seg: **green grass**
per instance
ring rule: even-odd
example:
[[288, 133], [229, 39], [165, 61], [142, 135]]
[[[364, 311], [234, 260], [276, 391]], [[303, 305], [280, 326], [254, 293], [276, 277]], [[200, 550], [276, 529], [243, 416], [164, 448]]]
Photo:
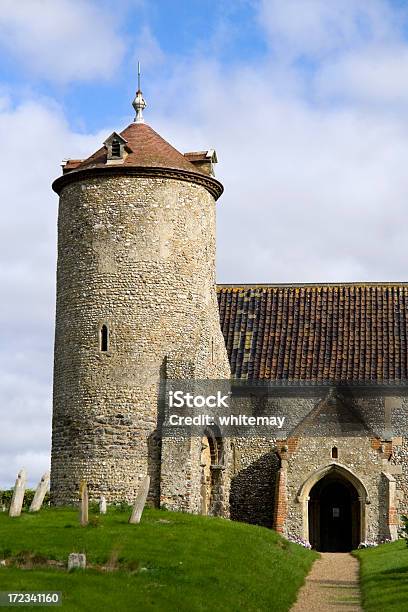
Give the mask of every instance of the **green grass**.
[[360, 566], [361, 586], [364, 611], [369, 612], [377, 612], [382, 609], [388, 612], [406, 612], [408, 608], [408, 548], [405, 541], [400, 541], [384, 544], [374, 548], [354, 551], [355, 556], [360, 560]]
[[4, 514], [0, 514], [0, 557], [14, 557], [27, 550], [39, 556], [66, 562], [69, 552], [86, 552], [88, 563], [100, 566], [117, 559], [117, 570], [108, 572], [97, 568], [71, 572], [59, 568], [39, 567], [24, 569], [16, 567], [0, 567], [0, 590], [57, 590], [63, 593], [63, 610], [123, 610], [200, 611], [209, 610], [226, 611], [270, 611], [277, 612], [289, 610], [296, 597], [297, 592], [317, 555], [283, 539], [273, 531], [264, 528], [213, 518], [148, 509], [144, 512], [141, 525], [129, 525], [127, 521], [129, 514], [112, 510], [100, 518], [98, 526], [81, 527], [78, 522], [78, 512], [73, 509], [44, 509], [38, 514], [23, 513], [21, 517], [12, 519]]

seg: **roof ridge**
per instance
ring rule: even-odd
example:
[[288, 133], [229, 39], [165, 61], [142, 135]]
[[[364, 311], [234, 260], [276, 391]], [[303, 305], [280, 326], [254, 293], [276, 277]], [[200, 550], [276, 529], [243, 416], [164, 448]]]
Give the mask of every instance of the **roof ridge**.
[[241, 283], [243, 284], [217, 283], [216, 285], [219, 289], [224, 288], [235, 289], [268, 288], [315, 287], [364, 287], [403, 286], [403, 287], [408, 286], [408, 281], [356, 281], [344, 282], [339, 282], [293, 283]]

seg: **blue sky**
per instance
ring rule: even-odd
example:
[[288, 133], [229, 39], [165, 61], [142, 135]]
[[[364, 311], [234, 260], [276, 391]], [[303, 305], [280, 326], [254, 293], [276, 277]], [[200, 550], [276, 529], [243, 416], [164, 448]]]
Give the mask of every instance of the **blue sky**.
[[[177, 67], [178, 62], [202, 58], [206, 60], [213, 58], [227, 66], [255, 62], [265, 54], [266, 46], [257, 17], [256, 4], [245, 0], [230, 2], [208, 0], [187, 2], [182, 0], [155, 2], [120, 1], [94, 3], [108, 22], [112, 20], [112, 37], [115, 46], [120, 42], [123, 47], [116, 52], [120, 58], [113, 73], [93, 75], [77, 80], [71, 75], [67, 80], [39, 70], [11, 49], [0, 66], [0, 79], [15, 93], [15, 100], [28, 94], [49, 97], [62, 106], [72, 129], [89, 132], [129, 115], [129, 100], [134, 92], [136, 80], [136, 69], [135, 60], [139, 56], [147, 61], [143, 63], [143, 84], [148, 96], [149, 88], [160, 87]], [[143, 41], [147, 35], [156, 41], [162, 53], [160, 60], [148, 58], [149, 48], [143, 48]], [[69, 46], [54, 50], [55, 54], [70, 53]], [[74, 0], [78, 6], [93, 4]], [[84, 34], [92, 36], [92, 25]], [[31, 5], [38, 4], [35, 0], [27, 0]], [[109, 34], [106, 39], [106, 46], [110, 45]], [[228, 36], [223, 37], [223, 30], [228, 30]], [[100, 102], [95, 104], [95, 95]]]
[[226, 189], [218, 204], [217, 277], [223, 283], [372, 281], [407, 281], [408, 123], [408, 3], [388, 0], [236, 0], [232, 1], [75, 0], [2, 0], [0, 16], [0, 131], [2, 146], [0, 253], [1, 298], [0, 395], [2, 415], [0, 433], [0, 485], [10, 485], [19, 469], [25, 466], [33, 483], [48, 466], [49, 459], [56, 250], [57, 197], [49, 188], [64, 158], [86, 157], [98, 148], [113, 129], [122, 129], [132, 120], [137, 60], [142, 61], [143, 90], [149, 106], [144, 113], [148, 123], [181, 151], [216, 148], [219, 160], [216, 172]]

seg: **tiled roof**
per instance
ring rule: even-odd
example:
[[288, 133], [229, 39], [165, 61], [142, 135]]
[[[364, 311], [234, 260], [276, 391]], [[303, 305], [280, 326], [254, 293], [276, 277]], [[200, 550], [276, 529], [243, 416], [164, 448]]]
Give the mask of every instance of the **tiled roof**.
[[408, 283], [391, 283], [377, 284], [290, 285], [218, 286], [218, 296], [221, 326], [229, 357], [233, 376], [238, 378], [326, 382], [357, 382], [373, 380], [380, 381], [399, 381], [408, 379], [407, 337], [408, 333]]
[[204, 161], [208, 159], [208, 151], [201, 151], [197, 152], [188, 152], [184, 153], [184, 156], [190, 161]]
[[108, 147], [104, 146], [85, 160], [68, 160], [63, 167], [63, 174], [54, 181], [52, 187], [55, 192], [59, 194], [65, 186], [78, 180], [98, 178], [102, 175], [107, 177], [128, 175], [129, 176], [166, 178], [201, 185], [217, 200], [223, 192], [223, 185], [213, 177], [212, 164], [216, 162], [216, 155], [213, 150], [206, 160], [201, 159], [201, 152], [198, 152], [199, 159], [194, 157], [193, 162], [177, 150], [166, 141], [149, 126], [142, 123], [132, 123], [119, 134], [125, 141], [123, 158], [115, 157], [108, 158]]
[[63, 169], [63, 173], [66, 173], [71, 171], [75, 169], [81, 164], [83, 160], [81, 159], [69, 159], [64, 162], [62, 167]]
[[[186, 157], [172, 146], [148, 125], [143, 123], [132, 123], [119, 134], [127, 140], [127, 149], [130, 151], [123, 163], [122, 166], [127, 167], [152, 167], [169, 168], [194, 172], [199, 171]], [[81, 162], [75, 169], [78, 170], [101, 167], [105, 167], [107, 159], [107, 151], [105, 147], [102, 147], [88, 158]]]

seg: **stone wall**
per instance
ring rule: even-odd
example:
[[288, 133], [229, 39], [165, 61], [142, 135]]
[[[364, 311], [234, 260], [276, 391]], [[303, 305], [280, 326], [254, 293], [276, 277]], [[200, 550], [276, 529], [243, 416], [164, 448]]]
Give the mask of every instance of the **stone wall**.
[[231, 519], [260, 525], [272, 528], [274, 520], [275, 496], [276, 479], [280, 464], [279, 458], [274, 450], [275, 446], [274, 441], [263, 438], [238, 438], [232, 442], [231, 465], [230, 512]]
[[[344, 438], [337, 436], [336, 437], [314, 438], [304, 438], [299, 441], [296, 448], [287, 458], [287, 482], [288, 510], [285, 533], [305, 537], [304, 510], [302, 503], [299, 497], [302, 487], [309, 477], [322, 468], [332, 465], [340, 465], [355, 475], [365, 487], [368, 493], [368, 503], [364, 509], [366, 516], [366, 539], [377, 541], [385, 534], [383, 526], [385, 522], [384, 509], [381, 497], [381, 486], [382, 456], [378, 451], [373, 449], [369, 438]], [[333, 460], [331, 453], [333, 447], [338, 448], [338, 458]]]
[[395, 474], [395, 478], [397, 487], [396, 494], [396, 500], [398, 508], [398, 513], [408, 515], [408, 433], [407, 429], [408, 417], [408, 398], [399, 398], [397, 407], [394, 404], [390, 418], [390, 428], [392, 439], [393, 452], [391, 462], [395, 467], [400, 469]]
[[[173, 510], [200, 513], [202, 509], [202, 494], [201, 437], [181, 436], [172, 435], [162, 436], [160, 505]], [[209, 364], [205, 355], [201, 350], [194, 356], [191, 350], [188, 361], [183, 347], [182, 351], [174, 350], [168, 356], [167, 363], [167, 378], [174, 380], [201, 380], [217, 378], [214, 365]], [[228, 502], [230, 481], [228, 471], [221, 476], [222, 482], [217, 491], [213, 491], [217, 496], [208, 513], [229, 516]], [[230, 457], [228, 440], [223, 440], [223, 461], [226, 467], [230, 464]], [[222, 363], [219, 359], [217, 363], [218, 372]], [[224, 377], [227, 378], [227, 372], [224, 371]], [[215, 510], [214, 505], [219, 507]]]
[[[202, 508], [201, 438], [161, 438], [161, 419], [163, 415], [163, 382], [167, 379], [220, 379], [229, 377], [229, 366], [220, 326], [215, 289], [215, 203], [212, 195], [202, 186], [170, 178], [123, 176], [102, 177], [75, 181], [62, 188], [59, 211], [52, 465], [51, 491], [55, 504], [77, 501], [80, 480], [87, 480], [91, 497], [133, 501], [139, 483], [148, 472], [151, 477], [150, 501], [177, 510], [200, 512]], [[370, 503], [366, 505], [366, 538], [377, 540], [388, 536], [399, 512], [408, 512], [408, 444], [399, 429], [407, 421], [408, 401], [401, 401], [387, 423], [383, 397], [353, 400], [350, 422], [367, 424], [366, 434], [351, 438], [342, 435], [342, 426], [329, 434], [321, 432], [321, 417], [330, 418], [335, 414], [346, 414], [343, 404], [332, 398], [310, 396], [274, 397], [267, 400], [269, 414], [287, 414], [290, 434], [286, 450], [281, 436], [223, 439], [223, 465], [211, 465], [215, 483], [210, 512], [270, 527], [277, 521], [285, 534], [304, 535], [304, 514], [298, 494], [309, 475], [335, 462], [342, 465], [364, 484]], [[108, 351], [101, 350], [100, 337], [103, 324], [108, 328], [109, 342]], [[306, 419], [316, 410], [321, 411], [313, 423]], [[332, 446], [338, 447], [338, 459], [331, 458]], [[279, 500], [279, 517], [275, 512]]]
[[[408, 488], [408, 445], [405, 438], [397, 437], [387, 440], [382, 439], [380, 434], [385, 428], [384, 423], [385, 397], [353, 398], [353, 410], [347, 417], [346, 422], [336, 422], [337, 414], [344, 415], [343, 399], [338, 400], [334, 412], [330, 412], [330, 394], [326, 399], [322, 397], [273, 398], [268, 400], [270, 414], [290, 413], [290, 433], [286, 440], [253, 436], [233, 440], [230, 470], [231, 476], [230, 510], [232, 519], [278, 528], [286, 535], [307, 536], [307, 501], [299, 498], [303, 485], [315, 474], [324, 473], [324, 469], [334, 465], [344, 469], [345, 478], [351, 477], [359, 482], [367, 493], [364, 505], [362, 538], [378, 542], [396, 535], [399, 515], [407, 510]], [[362, 435], [342, 435], [342, 428], [360, 426], [360, 417], [364, 428], [368, 422], [368, 430]], [[400, 410], [393, 413], [393, 420], [401, 425], [406, 416], [407, 405], [403, 399]], [[337, 456], [333, 459], [331, 450], [337, 448]], [[314, 419], [304, 419], [307, 414], [315, 415]], [[327, 421], [328, 417], [334, 419], [332, 423]], [[371, 431], [370, 426], [375, 427], [377, 431]], [[332, 430], [332, 435], [328, 435], [328, 428]], [[322, 426], [326, 432], [322, 436]]]
[[[167, 355], [179, 351], [181, 363], [199, 360], [199, 376], [206, 378], [229, 377], [229, 366], [220, 327], [215, 289], [215, 201], [203, 186], [171, 179], [117, 176], [83, 180], [65, 185], [60, 196], [58, 231], [58, 253], [51, 492], [55, 503], [68, 503], [77, 500], [80, 479], [87, 479], [91, 499], [103, 495], [109, 500], [133, 500], [139, 483], [148, 471], [151, 477], [150, 499], [156, 503], [160, 496], [160, 465], [162, 449], [157, 430], [160, 425], [160, 382], [166, 375]], [[99, 350], [101, 325], [107, 325], [109, 332], [109, 346], [106, 352]], [[199, 462], [190, 469], [199, 471]]]

